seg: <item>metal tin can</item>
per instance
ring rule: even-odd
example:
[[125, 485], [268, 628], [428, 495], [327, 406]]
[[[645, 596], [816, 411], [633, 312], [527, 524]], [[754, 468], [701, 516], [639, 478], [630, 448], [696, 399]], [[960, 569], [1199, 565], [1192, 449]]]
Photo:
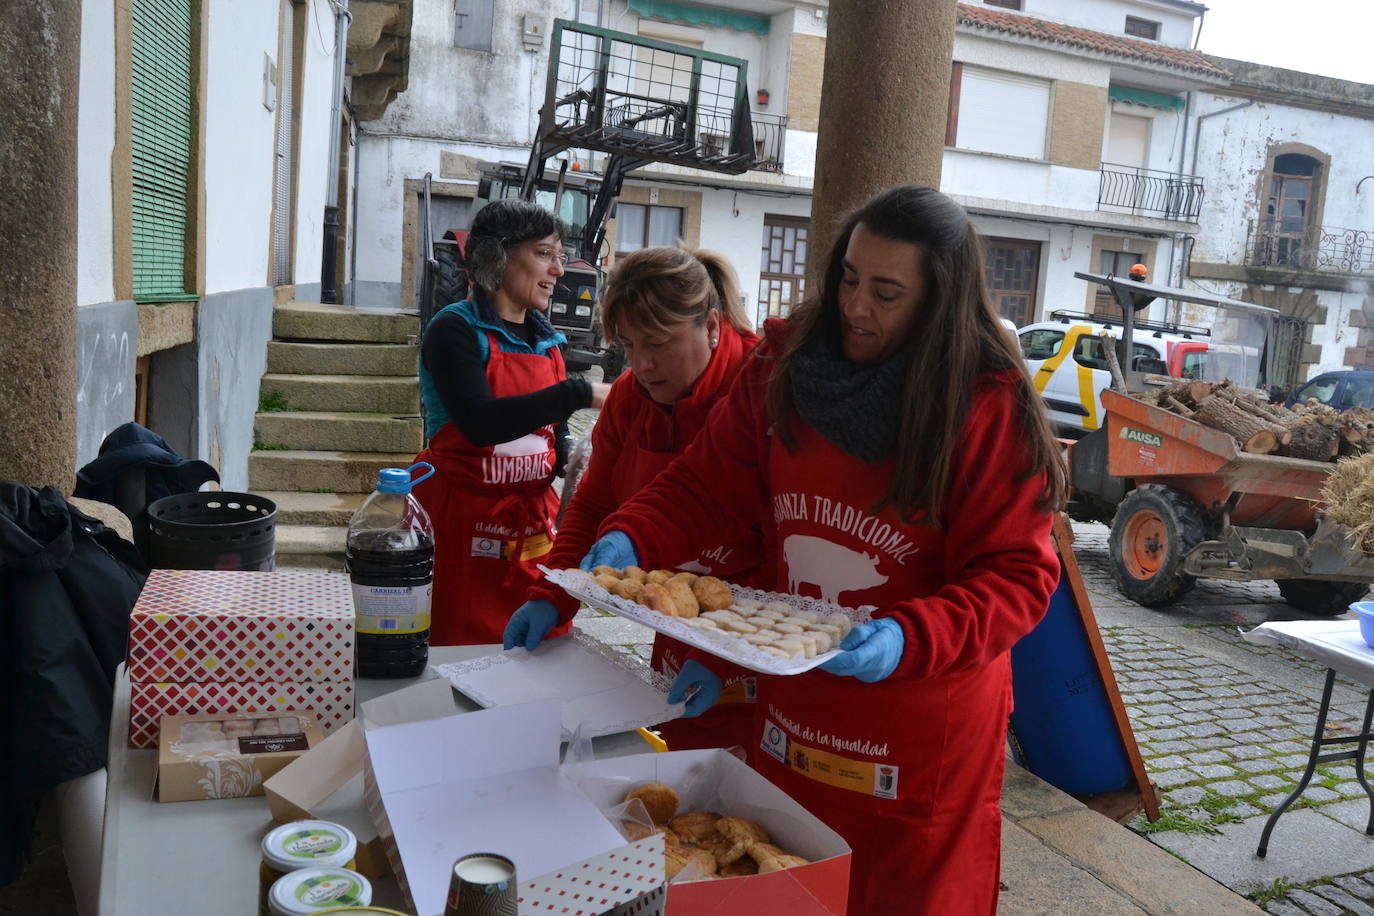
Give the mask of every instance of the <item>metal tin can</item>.
[[518, 890], [515, 865], [510, 859], [493, 853], [478, 853], [465, 856], [456, 861], [453, 867], [444, 916], [518, 916]]

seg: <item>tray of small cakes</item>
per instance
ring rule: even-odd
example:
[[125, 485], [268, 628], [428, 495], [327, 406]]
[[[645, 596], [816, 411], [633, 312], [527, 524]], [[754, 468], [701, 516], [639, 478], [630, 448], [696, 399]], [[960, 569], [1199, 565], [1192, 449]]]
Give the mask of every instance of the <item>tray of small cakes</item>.
[[587, 605], [639, 622], [657, 631], [761, 674], [793, 675], [808, 671], [838, 654], [840, 643], [853, 627], [870, 619], [873, 607], [847, 608], [814, 598], [755, 590], [727, 583], [719, 578], [666, 570], [647, 571], [633, 565], [622, 571], [604, 565], [589, 573], [579, 569], [555, 570], [541, 567], [547, 579]]

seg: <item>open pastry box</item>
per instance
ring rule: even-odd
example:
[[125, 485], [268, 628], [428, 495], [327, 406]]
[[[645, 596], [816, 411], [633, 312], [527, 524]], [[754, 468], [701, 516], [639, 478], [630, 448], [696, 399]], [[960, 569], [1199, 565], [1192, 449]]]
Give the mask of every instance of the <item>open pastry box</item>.
[[684, 812], [690, 805], [750, 819], [765, 827], [775, 844], [811, 862], [768, 874], [725, 879], [675, 881], [667, 886], [666, 911], [671, 916], [716, 912], [749, 912], [751, 906], [800, 916], [844, 914], [851, 851], [839, 836], [777, 788], [725, 751], [649, 753], [598, 760], [580, 759], [577, 747], [560, 766], [560, 704], [532, 703], [467, 713], [457, 711], [447, 682], [435, 680], [400, 690], [365, 705], [362, 720], [335, 734], [267, 782], [267, 796], [277, 819], [306, 816], [324, 796], [314, 774], [337, 789], [359, 765], [365, 770], [363, 795], [378, 835], [371, 851], [382, 849], [418, 916], [441, 915], [453, 861], [471, 852], [496, 852], [515, 861], [521, 894], [521, 913], [602, 914], [622, 906], [635, 913], [657, 911], [664, 885], [663, 837], [656, 834], [631, 844], [621, 834], [619, 807], [629, 789], [647, 782], [662, 782], [679, 789]]

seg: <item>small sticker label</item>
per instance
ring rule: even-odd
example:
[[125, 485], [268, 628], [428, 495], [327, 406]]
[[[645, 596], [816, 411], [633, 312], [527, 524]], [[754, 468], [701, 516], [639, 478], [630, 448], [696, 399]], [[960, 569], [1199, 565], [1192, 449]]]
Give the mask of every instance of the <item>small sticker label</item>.
[[784, 730], [770, 720], [765, 722], [765, 726], [760, 746], [762, 750], [785, 765], [788, 761], [788, 749], [789, 739]]
[[246, 754], [274, 753], [288, 751], [307, 751], [309, 747], [305, 734], [299, 733], [286, 735], [238, 737], [239, 753]]
[[1160, 435], [1139, 430], [1128, 427], [1123, 427], [1120, 435], [1122, 438], [1149, 446], [1160, 447], [1164, 444]]
[[1140, 446], [1138, 450], [1138, 458], [1142, 464], [1153, 467], [1157, 460], [1157, 453], [1155, 449], [1147, 446]]
[[471, 555], [475, 557], [482, 557], [496, 559], [501, 559], [503, 554], [504, 542], [498, 539], [483, 537], [473, 537], [472, 542]]

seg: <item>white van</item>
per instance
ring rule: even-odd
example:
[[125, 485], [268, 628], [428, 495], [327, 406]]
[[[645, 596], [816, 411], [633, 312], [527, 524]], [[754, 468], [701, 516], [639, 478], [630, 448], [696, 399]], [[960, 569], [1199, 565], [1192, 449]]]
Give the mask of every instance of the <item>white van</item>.
[[[1034, 385], [1045, 401], [1051, 420], [1067, 435], [1076, 437], [1100, 428], [1104, 417], [1100, 393], [1112, 384], [1099, 334], [1105, 331], [1113, 341], [1119, 338], [1122, 326], [1102, 317], [1056, 310], [1047, 321], [1030, 324], [1018, 331], [1018, 339]], [[1206, 329], [1175, 327], [1137, 321], [1133, 336], [1133, 368], [1140, 372], [1181, 377], [1203, 377], [1204, 355], [1209, 346]]]

